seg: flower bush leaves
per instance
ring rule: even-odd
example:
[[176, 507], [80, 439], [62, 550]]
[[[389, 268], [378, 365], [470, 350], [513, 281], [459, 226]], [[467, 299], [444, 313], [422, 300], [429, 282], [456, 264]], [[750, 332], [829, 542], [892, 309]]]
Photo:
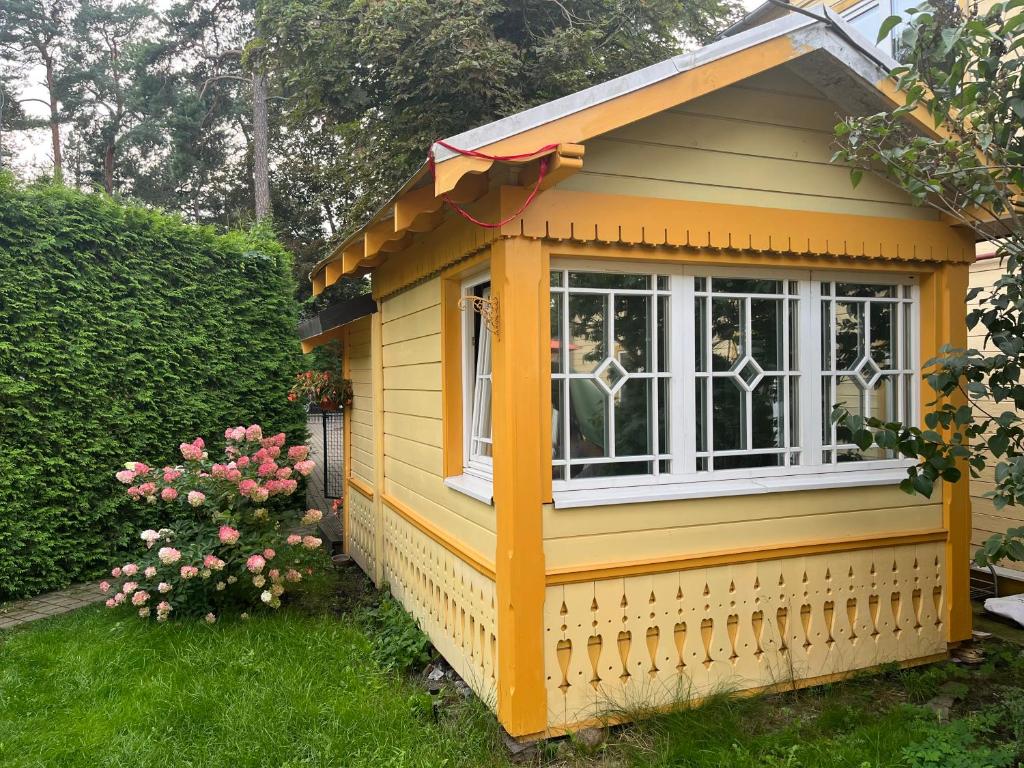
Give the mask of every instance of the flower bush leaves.
[[154, 512], [161, 507], [169, 527], [143, 530], [139, 536], [147, 548], [140, 556], [110, 571], [116, 582], [103, 581], [100, 586], [109, 608], [132, 607], [140, 616], [161, 622], [177, 616], [200, 617], [213, 624], [226, 610], [244, 615], [263, 604], [277, 609], [288, 587], [301, 581], [313, 553], [323, 544], [318, 537], [290, 532], [296, 525], [314, 526], [322, 517], [321, 510], [310, 509], [300, 520], [290, 497], [298, 490], [298, 478], [308, 476], [315, 466], [305, 445], [286, 447], [285, 433], [265, 437], [260, 426], [227, 428], [225, 454], [221, 462], [211, 462], [202, 437], [178, 446], [185, 463], [156, 470], [142, 462], [130, 461], [114, 477], [128, 487], [127, 496]]
[[295, 333], [296, 312], [289, 257], [266, 229], [217, 235], [211, 228], [188, 225], [176, 217], [95, 195], [50, 185], [18, 186], [9, 175], [0, 174], [0, 525], [0, 600], [57, 588], [100, 573], [118, 551], [136, 542], [143, 509], [120, 494], [113, 474], [126, 456], [147, 456], [161, 464], [173, 461], [172, 446], [196, 434], [214, 434], [223, 423], [254, 421], [294, 435], [304, 434], [302, 408], [287, 401], [287, 391], [302, 362]]

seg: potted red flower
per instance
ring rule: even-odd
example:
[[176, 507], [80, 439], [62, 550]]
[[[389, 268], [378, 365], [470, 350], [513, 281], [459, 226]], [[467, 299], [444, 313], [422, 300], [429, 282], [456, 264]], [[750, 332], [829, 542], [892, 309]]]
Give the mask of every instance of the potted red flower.
[[288, 394], [288, 399], [294, 402], [304, 398], [308, 403], [318, 406], [322, 411], [328, 412], [338, 410], [340, 406], [348, 406], [352, 400], [352, 385], [350, 380], [342, 377], [337, 373], [329, 371], [317, 371], [307, 370], [296, 375], [295, 381]]

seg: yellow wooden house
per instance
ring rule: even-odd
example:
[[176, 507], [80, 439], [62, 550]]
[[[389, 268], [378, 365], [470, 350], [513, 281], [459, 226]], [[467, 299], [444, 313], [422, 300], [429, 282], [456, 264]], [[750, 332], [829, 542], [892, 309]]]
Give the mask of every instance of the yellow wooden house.
[[[971, 635], [968, 566], [971, 525], [968, 483], [944, 486], [929, 500], [898, 491], [907, 461], [877, 449], [862, 453], [828, 419], [832, 404], [901, 420], [917, 420], [930, 396], [921, 383], [921, 365], [944, 343], [966, 343], [964, 295], [975, 245], [970, 236], [875, 177], [851, 187], [848, 169], [829, 163], [838, 115], [885, 109], [902, 100], [885, 74], [893, 61], [831, 11], [784, 15], [684, 55], [447, 139], [432, 148], [434, 158], [311, 273], [315, 293], [344, 277], [371, 275], [375, 312], [313, 329], [303, 347], [340, 338], [355, 400], [345, 414], [345, 548], [378, 586], [387, 585], [514, 738], [542, 737], [723, 691], [811, 685], [885, 663], [928, 663]], [[911, 115], [916, 130], [934, 130], [927, 115]]]

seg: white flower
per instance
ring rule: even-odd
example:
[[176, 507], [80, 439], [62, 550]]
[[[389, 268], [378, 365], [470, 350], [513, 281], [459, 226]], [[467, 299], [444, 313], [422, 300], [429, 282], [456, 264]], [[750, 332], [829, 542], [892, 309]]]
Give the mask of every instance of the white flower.
[[260, 588], [264, 587], [265, 581], [265, 577], [261, 575], [253, 577], [253, 583], [255, 587]]
[[233, 576], [228, 576], [227, 581], [228, 584], [233, 584], [237, 582], [237, 577]]
[[226, 585], [224, 581], [221, 581], [217, 582], [216, 587], [215, 587], [217, 591], [223, 591], [226, 587]]
[[273, 598], [272, 592], [268, 591], [263, 591], [260, 598], [263, 603], [270, 604]]

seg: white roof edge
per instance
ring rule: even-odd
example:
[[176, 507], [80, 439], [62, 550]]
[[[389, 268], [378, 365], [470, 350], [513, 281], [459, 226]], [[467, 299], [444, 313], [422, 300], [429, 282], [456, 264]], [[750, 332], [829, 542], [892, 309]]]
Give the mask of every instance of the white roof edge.
[[[885, 54], [830, 9], [817, 10], [792, 8], [786, 16], [718, 40], [692, 52], [685, 53], [636, 71], [447, 138], [445, 142], [460, 148], [474, 150], [576, 113], [585, 109], [642, 89], [674, 76], [776, 38], [792, 35], [805, 42], [816, 36], [807, 36], [810, 28], [821, 25], [823, 33], [841, 36], [884, 75], [898, 63]], [[432, 148], [437, 162], [443, 162], [457, 154], [436, 143]], [[863, 71], [862, 61], [852, 68]]]

